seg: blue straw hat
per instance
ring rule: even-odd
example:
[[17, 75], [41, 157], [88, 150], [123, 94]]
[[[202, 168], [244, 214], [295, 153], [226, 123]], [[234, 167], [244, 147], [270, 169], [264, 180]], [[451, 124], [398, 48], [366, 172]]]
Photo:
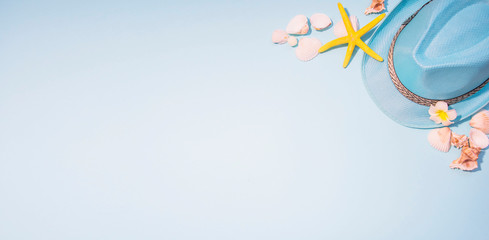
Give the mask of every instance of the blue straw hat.
[[448, 102], [450, 108], [456, 110], [458, 116], [454, 121], [459, 121], [471, 116], [486, 105], [489, 101], [489, 42], [489, 0], [433, 0], [429, 1], [409, 0], [404, 0], [390, 13], [372, 36], [368, 45], [380, 55], [387, 58], [387, 61], [379, 62], [364, 54], [362, 66], [362, 76], [366, 87], [372, 99], [384, 113], [395, 121], [406, 126], [416, 128], [432, 128], [441, 126], [429, 119], [428, 109], [438, 101]]

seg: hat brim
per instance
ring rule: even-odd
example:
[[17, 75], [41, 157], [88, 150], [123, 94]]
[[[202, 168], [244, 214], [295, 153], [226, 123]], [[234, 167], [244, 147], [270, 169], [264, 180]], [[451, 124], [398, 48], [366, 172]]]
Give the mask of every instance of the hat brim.
[[[370, 96], [377, 106], [389, 117], [396, 122], [407, 127], [418, 128], [434, 128], [442, 126], [429, 119], [428, 107], [413, 102], [402, 95], [393, 84], [389, 73], [387, 61], [379, 62], [366, 54], [365, 53], [362, 62], [362, 77], [366, 88]], [[399, 3], [391, 12], [373, 34], [368, 45], [381, 56], [387, 58], [390, 45], [396, 33], [399, 29], [402, 23], [423, 6], [427, 1], [406, 0]], [[460, 102], [450, 105], [450, 108], [456, 110], [458, 115], [455, 121], [460, 121], [470, 116], [485, 106], [489, 100], [489, 84], [488, 84], [472, 96]]]

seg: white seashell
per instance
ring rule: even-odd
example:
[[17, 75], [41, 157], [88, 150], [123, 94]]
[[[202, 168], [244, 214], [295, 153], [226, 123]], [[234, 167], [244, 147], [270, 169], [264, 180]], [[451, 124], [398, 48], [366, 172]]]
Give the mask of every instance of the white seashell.
[[[336, 37], [343, 37], [348, 35], [343, 21], [336, 23], [333, 30]], [[359, 27], [359, 23], [357, 17], [355, 16], [350, 16], [350, 21], [354, 30], [357, 31], [358, 31]]]
[[276, 44], [283, 44], [287, 42], [289, 36], [288, 35], [284, 30], [275, 30], [272, 35], [272, 42]]
[[307, 33], [308, 33], [309, 29], [308, 20], [306, 16], [302, 15], [297, 15], [291, 20], [287, 26], [286, 31], [288, 34], [292, 34], [303, 35]]
[[298, 41], [296, 37], [292, 36], [291, 35], [288, 39], [288, 44], [292, 47], [296, 46], [298, 43]]
[[428, 140], [431, 146], [438, 150], [443, 152], [447, 152], [450, 150], [451, 144], [451, 136], [452, 132], [451, 132], [450, 128], [446, 127], [442, 128], [440, 128], [431, 130], [428, 135]]
[[310, 19], [311, 26], [316, 30], [322, 30], [326, 28], [332, 24], [332, 22], [330, 18], [325, 14], [321, 13], [316, 13], [311, 16]]
[[485, 110], [483, 110], [478, 113], [474, 115], [471, 119], [469, 123], [472, 127], [477, 129], [485, 133], [485, 134], [489, 134], [489, 111]]
[[471, 147], [477, 147], [483, 149], [489, 146], [489, 139], [485, 133], [477, 129], [473, 128], [470, 130], [469, 137], [469, 143]]
[[322, 44], [319, 39], [315, 38], [311, 38], [303, 37], [299, 42], [298, 46], [296, 50], [296, 55], [298, 59], [303, 61], [307, 61], [311, 60], [318, 55], [318, 51]]

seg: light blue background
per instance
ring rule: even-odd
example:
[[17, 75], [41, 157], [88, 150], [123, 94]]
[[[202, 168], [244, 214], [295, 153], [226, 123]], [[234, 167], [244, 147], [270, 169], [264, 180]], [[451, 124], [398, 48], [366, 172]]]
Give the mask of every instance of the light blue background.
[[[272, 30], [285, 28], [290, 18], [298, 14], [327, 13], [336, 24], [340, 18], [335, 1], [0, 1], [0, 239], [282, 239], [487, 239], [489, 235], [489, 183], [488, 154], [483, 154], [480, 170], [471, 173], [448, 169], [449, 163], [460, 155], [459, 149], [444, 154], [431, 148], [426, 139], [427, 131], [402, 127], [384, 116], [369, 97], [363, 85], [360, 70], [363, 53], [359, 50], [346, 70], [341, 67], [346, 47], [334, 49], [306, 63], [297, 61], [293, 47], [271, 44]], [[362, 15], [370, 1], [344, 0], [343, 4], [351, 14], [358, 16], [362, 27], [376, 16]], [[333, 29], [310, 34], [325, 43], [334, 38]], [[453, 129], [459, 133], [468, 133], [466, 122]], [[388, 0], [388, 11], [400, 1]]]

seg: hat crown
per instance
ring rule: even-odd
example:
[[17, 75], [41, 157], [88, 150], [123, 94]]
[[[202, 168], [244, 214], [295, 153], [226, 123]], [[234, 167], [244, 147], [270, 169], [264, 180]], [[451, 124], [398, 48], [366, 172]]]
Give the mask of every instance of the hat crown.
[[482, 2], [474, 1], [474, 4], [461, 8], [459, 3], [455, 2], [446, 5], [445, 8], [435, 8], [430, 21], [429, 28], [425, 32], [419, 41], [415, 51], [415, 58], [420, 59], [434, 61], [439, 61], [452, 55], [473, 55], [473, 50], [484, 48], [484, 46], [477, 46], [486, 44], [489, 39], [487, 32], [489, 29], [489, 4]]
[[394, 52], [394, 61], [397, 73], [401, 82], [412, 92], [422, 97], [430, 99], [448, 99], [460, 96], [476, 88], [489, 78], [489, 0], [477, 0], [465, 1], [463, 5], [458, 1], [449, 1], [435, 0], [420, 10], [420, 11], [399, 35]]

